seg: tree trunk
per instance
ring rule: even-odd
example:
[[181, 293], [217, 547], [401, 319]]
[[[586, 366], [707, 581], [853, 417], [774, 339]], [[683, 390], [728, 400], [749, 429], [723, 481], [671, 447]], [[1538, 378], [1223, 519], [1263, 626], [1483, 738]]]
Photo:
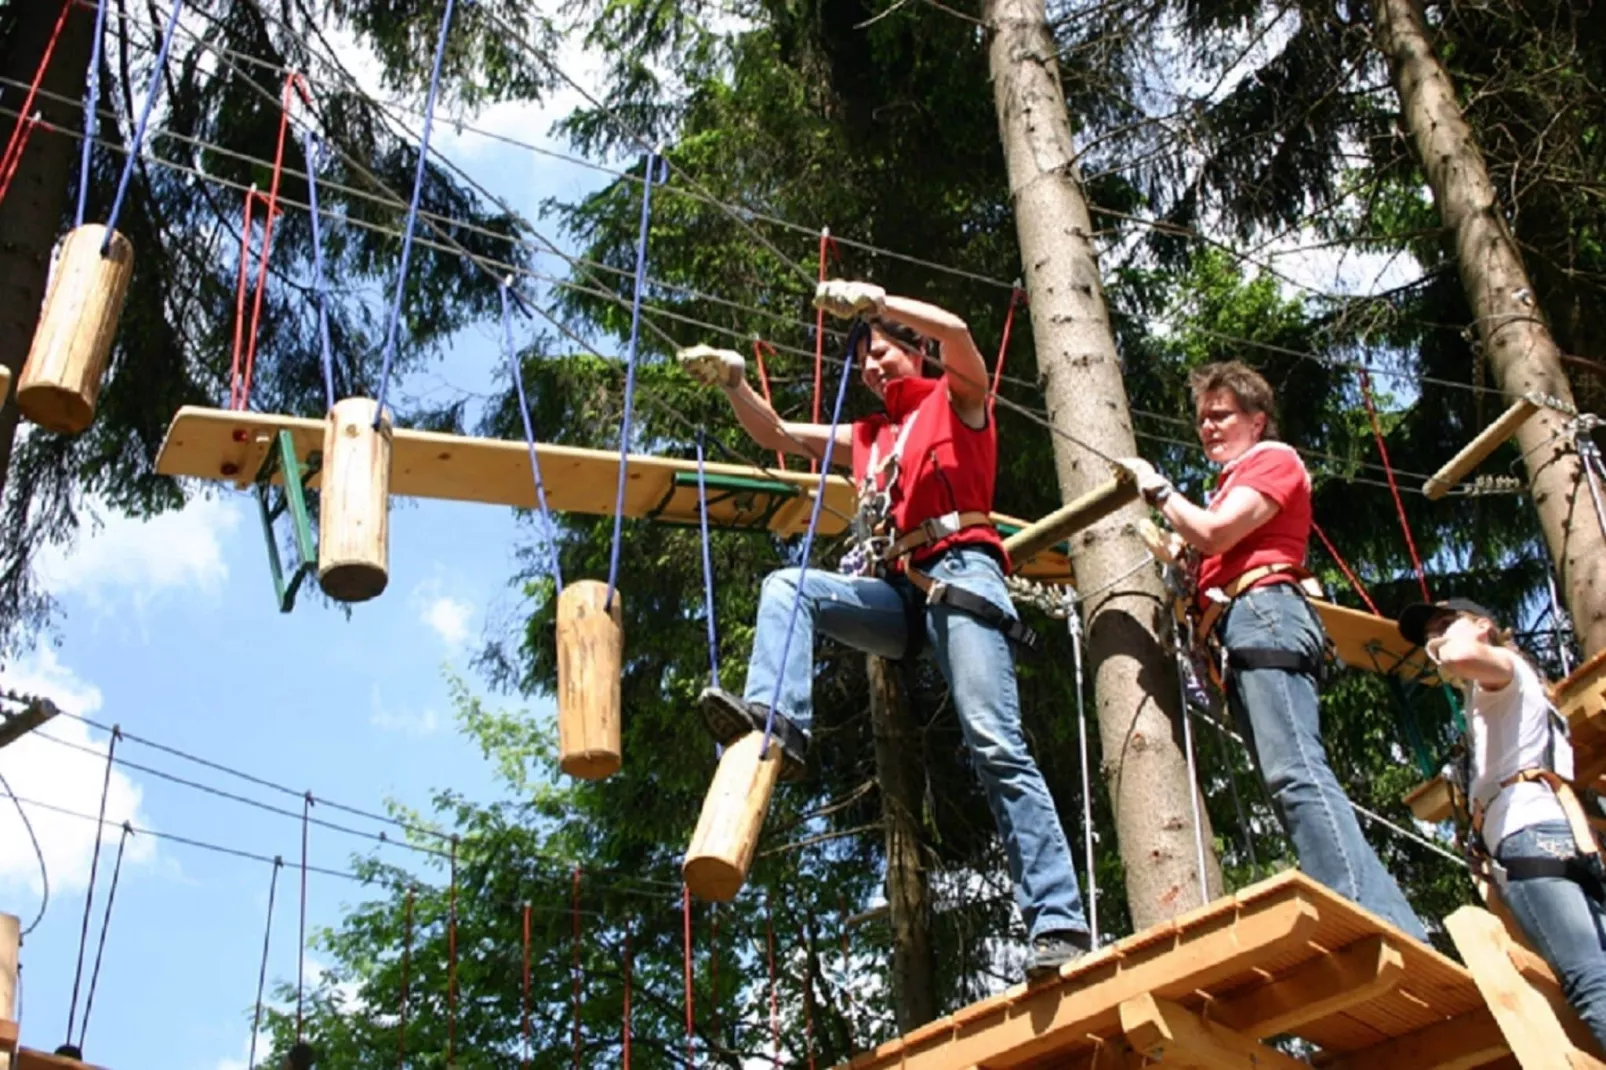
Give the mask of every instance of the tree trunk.
[[874, 656], [867, 657], [872, 727], [875, 741], [875, 757], [882, 802], [887, 862], [886, 890], [894, 948], [892, 980], [896, 1021], [899, 1032], [908, 1032], [933, 1020], [937, 1014], [936, 982], [932, 944], [929, 883], [921, 857], [920, 816], [923, 795], [919, 746], [906, 693], [896, 664]]
[[[1444, 224], [1453, 234], [1459, 272], [1484, 352], [1508, 403], [1532, 392], [1572, 404], [1571, 389], [1550, 330], [1542, 318], [1518, 249], [1498, 201], [1479, 148], [1460, 110], [1449, 74], [1434, 53], [1417, 0], [1373, 0], [1378, 46], [1388, 62], [1404, 120], [1425, 170]], [[1552, 408], [1541, 408], [1517, 433], [1540, 522], [1576, 632], [1586, 656], [1606, 647], [1606, 535], [1599, 527], [1579, 460], [1565, 432], [1570, 418]]]
[[[1104, 303], [1088, 211], [1076, 170], [1069, 118], [1043, 0], [987, 0], [984, 20], [992, 28], [989, 61], [1038, 355], [1051, 421], [1110, 456], [1137, 456], [1120, 366]], [[1071, 539], [1071, 556], [1080, 588], [1097, 594], [1085, 606], [1107, 789], [1112, 802], [1133, 924], [1140, 929], [1199, 905], [1202, 901], [1190, 782], [1180, 728], [1181, 705], [1175, 663], [1163, 630], [1164, 593], [1154, 568], [1123, 577], [1147, 553], [1133, 526], [1143, 507], [1133, 504]], [[1053, 446], [1062, 497], [1068, 502], [1110, 478], [1108, 463], [1057, 434]], [[1212, 898], [1220, 892], [1221, 878], [1202, 804], [1205, 879]]]
[[[80, 145], [76, 138], [44, 129], [45, 124], [73, 131], [83, 128], [82, 104], [67, 104], [47, 94], [58, 94], [69, 100], [82, 101], [85, 91], [86, 71], [92, 44], [95, 15], [93, 7], [79, 5], [68, 16], [33, 108], [41, 114], [42, 123], [30, 137], [6, 198], [0, 205], [0, 334], [0, 362], [10, 369], [15, 384], [28, 354], [43, 300], [52, 248], [61, 233]], [[61, 10], [59, 3], [33, 0], [14, 5], [15, 26], [5, 43], [0, 69], [10, 78], [31, 85]], [[19, 415], [13, 388], [0, 407], [0, 495], [4, 491]], [[20, 107], [26, 90], [13, 88], [5, 93], [13, 109]]]

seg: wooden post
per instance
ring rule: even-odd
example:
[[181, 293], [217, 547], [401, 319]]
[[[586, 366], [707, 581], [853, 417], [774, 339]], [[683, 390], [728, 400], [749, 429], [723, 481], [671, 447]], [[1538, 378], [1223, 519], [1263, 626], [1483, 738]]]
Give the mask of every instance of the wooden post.
[[767, 759], [760, 756], [764, 733], [754, 730], [726, 748], [707, 795], [682, 870], [686, 886], [700, 899], [725, 902], [734, 898], [745, 881], [782, 763], [780, 747], [772, 735]]
[[91, 423], [134, 265], [132, 244], [120, 234], [112, 232], [110, 248], [104, 257], [100, 251], [108, 232], [100, 224], [86, 224], [68, 233], [62, 241], [31, 348], [17, 385], [17, 404], [24, 417], [47, 430], [69, 434], [81, 433]]
[[1470, 472], [1516, 432], [1519, 427], [1537, 411], [1537, 405], [1526, 398], [1521, 398], [1512, 405], [1424, 483], [1422, 492], [1431, 500], [1441, 499]]
[[1017, 568], [1063, 539], [1103, 519], [1136, 499], [1138, 492], [1136, 480], [1128, 473], [1121, 469], [1116, 477], [1094, 488], [1052, 513], [1004, 540], [1004, 546]]
[[611, 609], [604, 609], [609, 585], [595, 580], [579, 580], [566, 585], [558, 600], [556, 640], [558, 665], [558, 708], [560, 767], [565, 774], [583, 779], [603, 779], [621, 768], [622, 595], [615, 590]]
[[378, 430], [374, 426], [377, 402], [361, 397], [340, 400], [330, 412], [324, 435], [320, 505], [319, 584], [329, 596], [344, 603], [361, 602], [380, 595], [388, 584], [388, 510], [393, 430], [387, 413]]
[[12, 1056], [18, 1039], [15, 1011], [15, 999], [20, 941], [20, 921], [16, 916], [0, 913], [0, 1070], [11, 1070]]
[[0, 404], [2, 405], [9, 395], [12, 379], [11, 369], [0, 364]]

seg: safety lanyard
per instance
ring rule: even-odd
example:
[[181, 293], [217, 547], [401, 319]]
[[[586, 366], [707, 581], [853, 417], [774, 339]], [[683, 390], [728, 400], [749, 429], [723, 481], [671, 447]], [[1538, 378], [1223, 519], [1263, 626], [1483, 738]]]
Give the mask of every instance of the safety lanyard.
[[897, 468], [901, 473], [901, 456], [920, 412], [917, 408], [900, 427], [897, 434], [891, 451], [883, 462], [880, 456], [881, 443], [879, 434], [873, 444], [868, 462], [863, 489], [867, 492], [877, 492], [890, 491], [892, 485], [896, 483], [897, 472], [886, 486], [882, 486], [882, 476], [887, 468]]

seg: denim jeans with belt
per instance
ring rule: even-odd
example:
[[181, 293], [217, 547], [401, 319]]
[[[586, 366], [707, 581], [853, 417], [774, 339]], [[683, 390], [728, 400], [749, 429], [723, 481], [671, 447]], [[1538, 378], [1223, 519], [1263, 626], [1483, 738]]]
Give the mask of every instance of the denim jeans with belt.
[[[1365, 907], [1410, 935], [1426, 942], [1425, 929], [1394, 880], [1363, 836], [1355, 812], [1331, 768], [1321, 737], [1318, 687], [1313, 674], [1272, 668], [1250, 669], [1232, 668], [1228, 671], [1227, 697], [1240, 732], [1249, 743], [1277, 814], [1296, 851], [1301, 869], [1314, 879]], [[1255, 588], [1238, 596], [1224, 614], [1217, 631], [1222, 644], [1230, 650], [1272, 649], [1323, 658], [1324, 632], [1314, 609], [1294, 585], [1284, 583]]]
[[[1016, 898], [1030, 937], [1052, 932], [1088, 932], [1068, 843], [1051, 797], [1022, 731], [1013, 653], [1004, 634], [969, 615], [942, 605], [925, 609], [925, 628], [939, 668], [950, 687], [959, 721], [1004, 844]], [[907, 648], [908, 620], [897, 585], [909, 584], [900, 576], [890, 581], [808, 569], [803, 580], [795, 631], [782, 657], [793, 604], [799, 602], [799, 569], [772, 572], [764, 581], [744, 695], [748, 701], [777, 709], [804, 728], [811, 720], [816, 632], [873, 655], [899, 659]], [[998, 560], [985, 550], [957, 546], [919, 569], [933, 578], [982, 597], [1011, 616], [1015, 614]]]
[[[1606, 909], [1597, 892], [1566, 876], [1543, 876], [1505, 882], [1501, 889], [1506, 904], [1526, 937], [1556, 973], [1568, 1001], [1592, 1032], [1602, 1050], [1606, 1054]], [[1563, 821], [1553, 821], [1527, 827], [1507, 836], [1496, 846], [1495, 859], [1505, 865], [1516, 859], [1571, 859], [1577, 851], [1569, 826]]]

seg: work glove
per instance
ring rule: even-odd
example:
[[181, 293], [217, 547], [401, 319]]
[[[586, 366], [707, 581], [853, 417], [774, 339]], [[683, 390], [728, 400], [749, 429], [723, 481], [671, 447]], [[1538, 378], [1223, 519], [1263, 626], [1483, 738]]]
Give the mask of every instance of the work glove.
[[1120, 466], [1130, 472], [1135, 479], [1140, 493], [1149, 506], [1159, 506], [1173, 492], [1174, 488], [1169, 479], [1157, 471], [1151, 463], [1140, 458], [1124, 458], [1117, 461]]
[[733, 387], [745, 377], [745, 361], [741, 355], [731, 350], [713, 348], [704, 343], [677, 351], [677, 360], [688, 375], [702, 384]]
[[879, 315], [883, 313], [886, 294], [884, 288], [870, 283], [833, 279], [818, 284], [814, 300], [815, 306], [836, 317], [846, 319], [861, 315]]
[[1146, 517], [1137, 522], [1137, 532], [1156, 559], [1166, 565], [1177, 565], [1182, 559], [1187, 549], [1187, 544], [1179, 533], [1162, 529]]

